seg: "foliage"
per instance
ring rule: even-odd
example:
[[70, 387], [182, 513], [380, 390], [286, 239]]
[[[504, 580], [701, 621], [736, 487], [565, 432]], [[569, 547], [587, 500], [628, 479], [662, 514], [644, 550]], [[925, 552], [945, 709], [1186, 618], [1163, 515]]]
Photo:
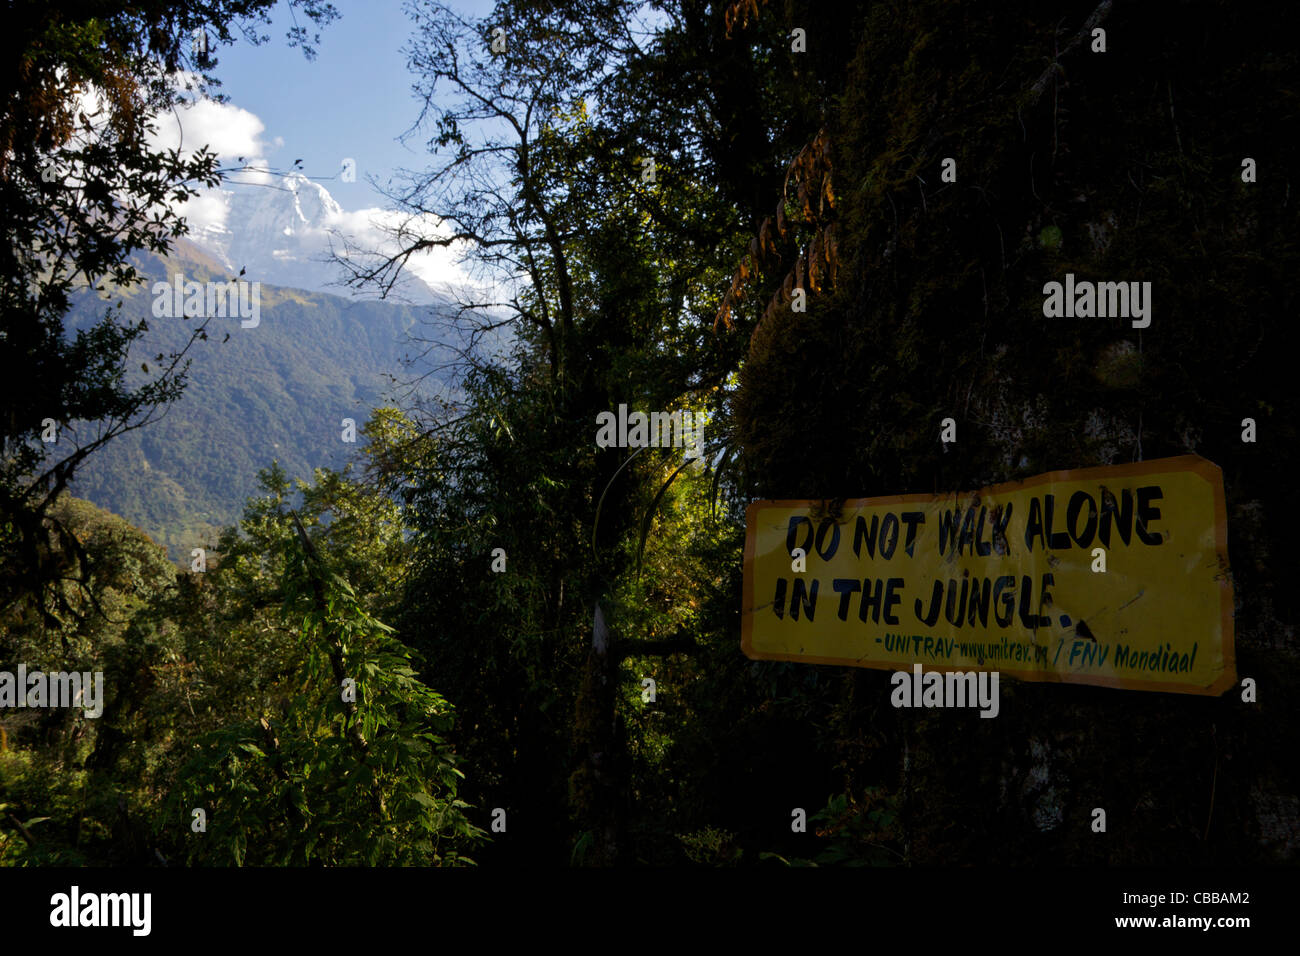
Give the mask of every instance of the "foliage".
[[[1239, 667], [1277, 665], [1272, 638], [1283, 616], [1271, 582], [1295, 573], [1285, 476], [1295, 469], [1295, 401], [1280, 343], [1288, 340], [1287, 276], [1296, 268], [1297, 213], [1283, 180], [1241, 182], [1242, 156], [1263, 157], [1297, 122], [1294, 99], [1276, 84], [1298, 65], [1274, 40], [1278, 27], [1217, 3], [1210, 14], [1225, 32], [1208, 47], [1195, 29], [1155, 8], [1081, 3], [1057, 11], [1022, 2], [987, 11], [941, 3], [879, 3], [863, 7], [828, 124], [840, 266], [835, 288], [811, 297], [805, 315], [780, 309], [758, 323], [754, 304], [736, 329], [751, 336], [734, 409], [749, 496], [826, 499], [971, 489], [1047, 471], [1197, 453], [1225, 469]], [[850, 756], [841, 769], [852, 791], [881, 784], [901, 791], [911, 860], [1196, 862], [1267, 855], [1242, 826], [1217, 829], [1225, 798], [1243, 814], [1252, 802], [1247, 777], [1200, 784], [1198, 754], [1256, 753], [1257, 715], [1227, 697], [1211, 704], [1179, 695], [1154, 707], [1148, 696], [1042, 685], [1010, 686], [1018, 704], [988, 728], [955, 727], [936, 714], [900, 725], [859, 702], [886, 693], [881, 673], [841, 680], [832, 745]], [[1138, 331], [1127, 321], [1043, 319], [1042, 285], [1070, 271], [1081, 278], [1152, 282], [1152, 328]], [[1146, 836], [1101, 850], [1081, 830], [1058, 822], [1102, 805], [1133, 807]], [[1093, 10], [1110, 11], [1104, 27], [1142, 57], [1094, 53], [1074, 39]], [[1263, 468], [1260, 447], [1240, 441], [1245, 416], [1269, 422], [1277, 439]], [[1136, 741], [1166, 738], [1157, 767]], [[956, 419], [957, 445], [938, 442], [939, 422]], [[1295, 792], [1296, 775], [1272, 766], [1280, 791]], [[944, 157], [957, 160], [956, 183], [938, 178]], [[781, 277], [773, 271], [755, 298], [761, 304]], [[1166, 821], [1152, 807], [1186, 807]], [[864, 718], [877, 721], [871, 741], [859, 729]]]
[[[1284, 175], [1240, 183], [1243, 141], [1266, 169], [1283, 168], [1298, 57], [1281, 42], [1300, 13], [1258, 23], [1226, 2], [1211, 5], [1224, 41], [1207, 47], [1201, 26], [1134, 5], [1012, 3], [1004, 8], [879, 0], [851, 10], [800, 1], [656, 4], [663, 19], [648, 36], [629, 28], [629, 2], [509, 0], [475, 23], [435, 3], [417, 5], [410, 57], [424, 95], [432, 166], [393, 198], [405, 213], [442, 216], [477, 266], [503, 280], [507, 302], [461, 301], [456, 320], [470, 325], [454, 394], [371, 415], [360, 460], [296, 483], [297, 463], [263, 470], [238, 526], [222, 533], [205, 573], [177, 572], [148, 541], [94, 510], [53, 511], [87, 551], [90, 587], [58, 620], [19, 600], [3, 611], [7, 659], [104, 666], [115, 689], [99, 725], [60, 715], [5, 716], [0, 757], [0, 850], [5, 862], [430, 863], [729, 866], [1263, 860], [1294, 854], [1270, 832], [1260, 793], [1295, 794], [1297, 769], [1277, 757], [1297, 728], [1285, 707], [1004, 681], [1000, 719], [892, 709], [885, 672], [744, 659], [739, 649], [745, 502], [758, 497], [828, 499], [973, 488], [1037, 472], [1195, 451], [1223, 465], [1227, 479], [1239, 666], [1294, 683], [1295, 663], [1275, 637], [1291, 627], [1277, 584], [1296, 569], [1287, 520], [1296, 413], [1284, 337], [1298, 230]], [[1155, 283], [1153, 327], [1042, 321], [1041, 285], [1064, 272]], [[595, 416], [617, 409], [708, 412], [707, 469], [681, 468], [677, 450], [596, 447]], [[1092, 57], [1072, 39], [1098, 8], [1129, 51]], [[1131, 808], [1126, 836], [1101, 842], [1077, 822], [1095, 805]], [[428, 237], [401, 234], [399, 253], [355, 273], [382, 290]], [[510, 808], [510, 837], [485, 839], [472, 806]], [[1250, 413], [1270, 435], [1268, 466], [1237, 424]], [[314, 358], [306, 342], [274, 345], [292, 370]], [[832, 794], [804, 834], [790, 830], [791, 807], [815, 807]], [[808, 281], [808, 312], [786, 309], [789, 287]], [[790, 51], [789, 23], [806, 27], [811, 54]], [[936, 441], [940, 418], [958, 419], [956, 447]], [[250, 446], [237, 469], [279, 456]], [[958, 159], [955, 184], [936, 178], [947, 156]], [[194, 807], [208, 809], [207, 833], [189, 830]], [[495, 25], [506, 29], [507, 53], [491, 51]], [[355, 706], [339, 692], [356, 675]]]
[[[181, 856], [212, 863], [245, 861], [459, 863], [476, 836], [455, 793], [461, 774], [445, 738], [454, 717], [450, 704], [415, 677], [410, 653], [375, 616], [392, 612], [400, 592], [403, 527], [393, 504], [339, 473], [318, 472], [316, 484], [297, 483], [299, 519], [310, 528], [328, 589], [323, 612], [308, 600], [312, 577], [294, 542], [293, 487], [280, 468], [262, 473], [263, 496], [249, 502], [240, 528], [226, 531], [205, 572], [179, 574], [159, 548], [125, 522], [84, 502], [63, 499], [52, 513], [82, 540], [92, 571], [80, 621], [55, 631], [12, 608], [0, 622], [5, 641], [0, 666], [11, 671], [18, 660], [32, 669], [104, 670], [106, 699], [102, 717], [87, 720], [75, 711], [4, 711], [0, 752], [0, 800], [11, 807], [0, 820], [2, 851], [13, 863], [155, 863]], [[357, 717], [340, 718], [338, 683], [322, 670], [332, 642], [342, 641], [339, 662], [357, 675]], [[205, 789], [210, 811], [239, 791], [235, 820], [214, 811], [207, 841], [188, 830], [193, 803], [178, 809], [177, 800]], [[302, 803], [320, 834], [309, 846], [302, 828], [285, 830], [285, 818]], [[243, 743], [275, 755], [264, 734], [284, 742], [274, 765], [254, 762]], [[337, 744], [358, 732], [368, 741], [364, 757]], [[260, 772], [271, 779], [251, 792], [240, 790]], [[382, 808], [370, 804], [370, 792], [383, 795]], [[285, 787], [279, 769], [297, 781]]]
[[760, 858], [777, 860], [789, 866], [817, 866], [840, 865], [851, 867], [895, 865], [905, 861], [903, 854], [887, 844], [897, 841], [899, 802], [896, 796], [884, 794], [881, 788], [867, 788], [860, 803], [849, 794], [838, 794], [831, 797], [826, 807], [814, 814], [809, 821], [817, 837], [828, 842], [813, 858], [787, 858], [774, 853], [760, 853]]
[[735, 865], [743, 855], [743, 851], [734, 844], [735, 834], [709, 827], [694, 832], [679, 835], [678, 839], [682, 842], [685, 853], [690, 861], [697, 864], [719, 866]]
[[[470, 862], [460, 851], [479, 832], [464, 816], [465, 803], [455, 798], [461, 773], [442, 734], [452, 727], [453, 711], [446, 701], [416, 678], [407, 648], [391, 637], [391, 629], [369, 615], [347, 581], [310, 551], [289, 543], [283, 587], [283, 616], [298, 632], [297, 658], [301, 663], [280, 717], [235, 725], [208, 734], [195, 745], [196, 753], [181, 771], [182, 785], [168, 805], [173, 819], [181, 819], [195, 807], [207, 809], [207, 831], [190, 837], [188, 859], [197, 862], [267, 865], [419, 865]], [[355, 681], [355, 706], [349, 706], [343, 678]]]
[[[366, 440], [360, 430], [372, 408], [401, 390], [389, 381], [397, 376], [419, 313], [416, 308], [390, 303], [345, 300], [331, 295], [263, 286], [261, 290], [261, 325], [253, 331], [239, 329], [237, 318], [210, 321], [211, 340], [194, 356], [185, 400], [174, 403], [162, 419], [119, 438], [88, 459], [71, 484], [74, 493], [92, 500], [146, 530], [182, 566], [189, 567], [193, 547], [214, 548], [221, 529], [238, 521], [246, 499], [259, 493], [257, 472], [273, 459], [293, 478], [310, 479], [315, 468], [342, 468], [356, 446], [341, 441], [342, 419], [352, 417], [358, 428], [358, 446]], [[155, 352], [181, 347], [189, 330], [179, 321], [156, 321], [132, 351], [135, 368]], [[93, 296], [79, 297], [68, 319], [75, 328], [90, 320]], [[137, 316], [148, 315], [148, 296], [128, 297], [124, 312]], [[169, 266], [157, 259], [141, 262], [147, 275], [163, 275]], [[200, 265], [186, 262], [182, 271], [199, 282], [210, 278]], [[436, 381], [421, 385], [422, 394], [435, 394]], [[436, 349], [426, 360], [439, 361]]]
[[[150, 604], [175, 586], [176, 570], [140, 530], [86, 502], [63, 496], [49, 512], [78, 541], [86, 561], [85, 583], [59, 581], [71, 618], [53, 625], [31, 605], [17, 602], [0, 615], [0, 669], [12, 673], [20, 662], [31, 671], [104, 672], [103, 714], [89, 719], [79, 710], [7, 709], [0, 713], [0, 801], [10, 805], [0, 819], [6, 856], [15, 861], [73, 864], [106, 861], [123, 862], [137, 834], [132, 822], [148, 802], [148, 781], [156, 755], [143, 753], [148, 741], [166, 735], [176, 709], [185, 705], [172, 632], [142, 625]], [[123, 744], [127, 729], [147, 728], [137, 750], [110, 774], [104, 763]], [[147, 701], [148, 719], [141, 723], [138, 709]], [[40, 825], [18, 824], [26, 818], [40, 818]]]
[[[135, 288], [143, 278], [129, 257], [140, 249], [163, 254], [187, 230], [177, 204], [221, 179], [213, 153], [155, 149], [149, 141], [155, 115], [181, 98], [172, 76], [181, 66], [211, 67], [210, 51], [190, 43], [194, 30], [215, 30], [215, 42], [231, 42], [230, 26], [241, 23], [251, 39], [250, 20], [265, 17], [271, 0], [210, 0], [201, 3], [155, 2], [65, 9], [40, 2], [11, 3], [6, 11], [7, 55], [0, 81], [0, 204], [5, 216], [6, 241], [0, 248], [0, 312], [6, 321], [0, 341], [0, 479], [0, 608], [32, 597], [49, 624], [71, 611], [53, 582], [84, 566], [85, 554], [49, 511], [87, 457], [118, 437], [152, 422], [184, 389], [188, 348], [206, 334], [201, 327], [169, 354], [160, 352], [143, 382], [131, 382], [125, 375], [126, 354], [148, 327], [144, 319], [122, 321], [116, 307], [104, 306], [98, 323], [73, 331], [64, 324], [74, 291], [83, 287], [107, 293]], [[321, 0], [293, 0], [314, 23], [328, 22], [337, 13]], [[290, 38], [310, 55], [310, 40], [300, 27]], [[48, 441], [51, 422], [63, 440]], [[78, 432], [76, 421], [95, 425]]]

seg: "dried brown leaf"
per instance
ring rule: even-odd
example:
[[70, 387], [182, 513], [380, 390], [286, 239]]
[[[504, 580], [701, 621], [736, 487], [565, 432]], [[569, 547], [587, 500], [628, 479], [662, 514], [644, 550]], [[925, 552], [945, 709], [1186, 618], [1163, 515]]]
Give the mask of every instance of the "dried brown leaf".
[[763, 221], [760, 227], [759, 236], [759, 246], [765, 263], [768, 257], [776, 252], [776, 247], [771, 234], [772, 221], [771, 217], [767, 217]]
[[820, 274], [824, 268], [822, 233], [818, 231], [814, 235], [808, 255], [808, 268], [809, 290], [815, 293], [821, 291]]

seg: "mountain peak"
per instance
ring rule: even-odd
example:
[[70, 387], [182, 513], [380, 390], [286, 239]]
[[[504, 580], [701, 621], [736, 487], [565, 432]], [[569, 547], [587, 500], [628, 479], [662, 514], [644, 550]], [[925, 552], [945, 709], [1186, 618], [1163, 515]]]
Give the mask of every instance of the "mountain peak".
[[[342, 283], [346, 273], [329, 260], [332, 239], [336, 249], [339, 244], [334, 232], [348, 232], [348, 214], [323, 185], [294, 170], [265, 182], [229, 182], [225, 187], [202, 194], [196, 200], [203, 219], [192, 223], [189, 240], [233, 275], [244, 268], [246, 280], [346, 296]], [[432, 289], [414, 275], [406, 276], [399, 293], [412, 302], [428, 303], [439, 299]]]
[[[292, 208], [284, 210], [284, 215], [307, 227], [325, 228], [343, 216], [344, 211], [324, 186], [311, 180], [301, 173], [294, 172], [281, 177], [280, 187], [291, 196]], [[293, 225], [286, 225], [286, 229], [294, 229]]]

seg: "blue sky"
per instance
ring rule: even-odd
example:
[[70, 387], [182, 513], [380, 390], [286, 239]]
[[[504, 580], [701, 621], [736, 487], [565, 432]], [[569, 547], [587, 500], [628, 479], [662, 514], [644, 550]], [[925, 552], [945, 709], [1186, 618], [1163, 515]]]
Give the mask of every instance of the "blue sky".
[[[161, 149], [181, 145], [187, 152], [208, 144], [226, 170], [238, 170], [241, 156], [252, 169], [229, 174], [221, 189], [203, 192], [182, 207], [194, 239], [212, 246], [243, 236], [258, 236], [262, 256], [318, 259], [342, 236], [361, 254], [396, 251], [392, 231], [400, 225], [429, 236], [447, 236], [449, 228], [432, 215], [410, 222], [380, 190], [399, 192], [408, 181], [437, 166], [423, 144], [429, 130], [399, 141], [418, 119], [421, 108], [403, 50], [411, 44], [414, 25], [402, 0], [333, 0], [341, 18], [321, 28], [314, 61], [288, 46], [284, 35], [294, 23], [315, 27], [304, 16], [291, 17], [287, 0], [282, 0], [256, 32], [269, 36], [268, 42], [254, 47], [235, 29], [236, 43], [213, 49], [224, 105], [201, 99], [184, 108], [159, 114], [155, 141]], [[497, 285], [514, 277], [475, 270], [465, 243], [430, 248], [408, 259], [404, 268], [440, 291], [467, 290], [476, 298], [510, 296]], [[274, 176], [297, 170], [328, 191], [338, 210], [300, 183], [284, 190], [306, 199], [298, 226], [283, 229], [285, 248], [269, 248], [264, 238], [278, 236], [250, 198], [269, 185], [282, 188]], [[445, 5], [467, 20], [480, 21], [491, 16], [494, 0], [444, 0]], [[643, 31], [662, 19], [651, 9], [636, 19]], [[343, 181], [344, 159], [354, 161], [355, 181]]]
[[[316, 259], [328, 252], [335, 233], [347, 237], [359, 250], [390, 251], [394, 248], [387, 231], [405, 218], [379, 190], [390, 183], [401, 185], [400, 169], [418, 174], [434, 165], [418, 133], [404, 144], [399, 140], [421, 113], [403, 50], [410, 43], [413, 25], [400, 0], [366, 3], [355, 0], [333, 0], [342, 16], [322, 29], [314, 61], [288, 46], [284, 34], [294, 22], [284, 1], [273, 10], [272, 23], [257, 30], [271, 39], [257, 47], [240, 37], [234, 45], [214, 48], [219, 91], [228, 101], [194, 100], [188, 107], [158, 114], [155, 141], [160, 147], [182, 146], [187, 153], [207, 144], [229, 172], [221, 189], [201, 192], [181, 209], [196, 241], [227, 243], [251, 222], [232, 211], [238, 197], [256, 197], [263, 188], [275, 184], [274, 175], [296, 171], [318, 182], [341, 208], [339, 213], [315, 205], [323, 214], [286, 232], [285, 249], [262, 249], [261, 254]], [[405, 268], [439, 290], [485, 287], [470, 277], [462, 257], [468, 250], [460, 243], [429, 250], [410, 259]], [[451, 0], [446, 5], [467, 19], [480, 19], [491, 14], [491, 0]], [[437, 219], [429, 216], [418, 229], [431, 235], [445, 233]], [[354, 160], [355, 181], [342, 179], [344, 159]]]
[[[356, 159], [357, 181], [321, 180], [345, 209], [379, 205], [382, 199], [365, 181], [369, 174], [385, 182], [397, 168], [423, 168], [428, 161], [417, 137], [404, 145], [396, 140], [418, 117], [419, 104], [411, 92], [412, 79], [401, 51], [411, 35], [412, 24], [399, 0], [333, 0], [341, 16], [322, 31], [316, 59], [309, 63], [299, 50], [290, 50], [283, 36], [290, 23], [287, 4], [282, 3], [273, 11], [268, 43], [256, 48], [241, 39], [234, 47], [218, 48], [218, 75], [231, 104], [252, 113], [265, 124], [264, 140], [281, 144], [267, 151], [266, 158], [274, 169], [287, 170], [296, 158], [303, 158], [302, 171], [309, 177], [337, 177], [344, 156]], [[479, 18], [491, 13], [491, 0], [451, 0], [447, 5], [463, 15]]]

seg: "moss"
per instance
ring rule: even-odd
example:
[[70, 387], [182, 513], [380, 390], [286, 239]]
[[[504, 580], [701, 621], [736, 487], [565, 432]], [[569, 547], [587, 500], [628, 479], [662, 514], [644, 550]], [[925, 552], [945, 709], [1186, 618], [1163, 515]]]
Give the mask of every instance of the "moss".
[[[1271, 628], [1272, 589], [1300, 569], [1288, 536], [1298, 406], [1285, 343], [1294, 311], [1299, 206], [1282, 175], [1240, 183], [1241, 155], [1277, 169], [1298, 122], [1295, 101], [1277, 91], [1296, 82], [1297, 55], [1286, 43], [1299, 17], [1254, 21], [1226, 2], [1193, 19], [1116, 5], [1107, 27], [1126, 40], [1103, 57], [1077, 51], [1036, 103], [1024, 94], [1050, 61], [1061, 15], [1024, 2], [956, 13], [948, 3], [873, 3], [832, 122], [833, 171], [843, 203], [835, 211], [843, 265], [836, 290], [812, 299], [807, 314], [779, 313], [756, 330], [742, 374], [735, 416], [754, 496], [829, 499], [965, 489], [1051, 470], [1198, 452], [1224, 467], [1230, 515], [1250, 501], [1258, 520], [1230, 522], [1240, 674], [1267, 674], [1280, 699], [1294, 685], [1295, 662], [1263, 644]], [[1274, 757], [1299, 730], [1293, 709], [1263, 709], [1230, 692], [1218, 700], [1070, 686], [1012, 685], [1016, 699], [990, 727], [959, 725], [937, 714], [886, 735], [897, 767], [908, 753], [914, 801], [905, 814], [916, 862], [1182, 862], [1295, 860], [1296, 842], [1277, 838], [1294, 814], [1298, 770]], [[1140, 333], [1124, 321], [1050, 321], [1041, 316], [1042, 284], [1070, 270], [1085, 278], [1153, 282], [1153, 326]], [[940, 417], [958, 419], [956, 454], [945, 455], [937, 439]], [[1240, 442], [1240, 419], [1255, 412], [1268, 446]], [[876, 785], [879, 767], [847, 767], [850, 786]], [[937, 174], [944, 156], [958, 158], [958, 182], [941, 186]], [[1091, 808], [1108, 810], [1109, 830], [1104, 840], [1089, 829]], [[857, 681], [887, 697], [887, 676], [869, 673]], [[1071, 4], [1064, 23], [1079, 24], [1094, 4]], [[1218, 23], [1213, 44], [1203, 37], [1204, 22]]]

